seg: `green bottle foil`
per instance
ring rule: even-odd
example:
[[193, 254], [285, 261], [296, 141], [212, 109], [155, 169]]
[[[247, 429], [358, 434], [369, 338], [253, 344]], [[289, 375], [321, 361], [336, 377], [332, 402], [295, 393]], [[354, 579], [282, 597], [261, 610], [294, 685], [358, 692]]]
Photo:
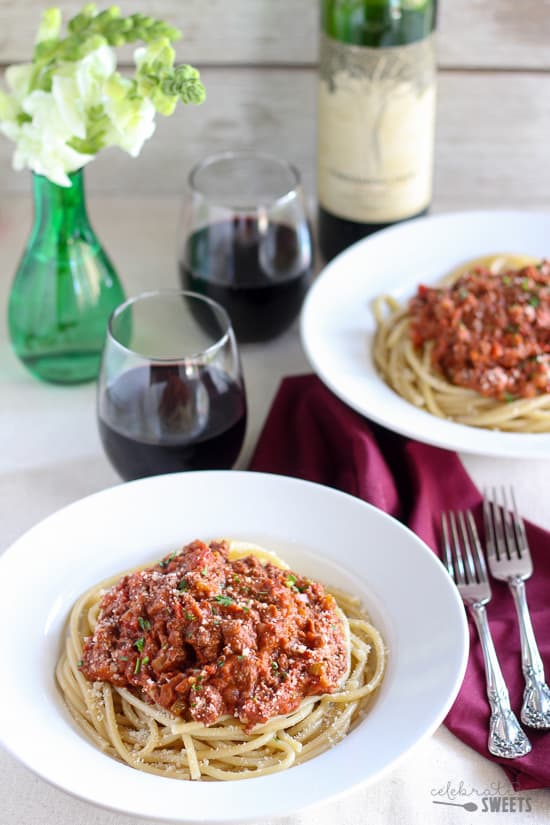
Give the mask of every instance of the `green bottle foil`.
[[115, 270], [91, 227], [86, 209], [83, 170], [70, 174], [71, 187], [62, 187], [39, 175], [33, 174], [34, 221], [29, 240], [17, 270], [9, 298], [8, 315], [9, 334], [16, 355], [32, 374], [45, 381], [62, 384], [80, 383], [95, 379], [98, 373], [108, 318], [113, 309], [125, 300], [125, 295]]

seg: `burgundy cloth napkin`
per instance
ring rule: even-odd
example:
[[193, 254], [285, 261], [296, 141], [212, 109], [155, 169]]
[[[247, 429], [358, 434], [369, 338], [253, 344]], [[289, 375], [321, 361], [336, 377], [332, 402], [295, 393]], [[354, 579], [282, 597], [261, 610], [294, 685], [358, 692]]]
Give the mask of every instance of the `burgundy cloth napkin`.
[[[442, 510], [472, 507], [477, 521], [481, 525], [481, 496], [468, 476], [456, 454], [397, 435], [362, 418], [331, 394], [315, 376], [305, 375], [283, 379], [253, 456], [250, 469], [302, 478], [337, 488], [367, 501], [404, 522], [437, 553], [439, 542], [439, 517]], [[501, 764], [516, 790], [550, 787], [550, 733], [525, 729], [534, 748], [530, 754], [520, 759], [510, 760], [495, 758], [487, 751], [487, 735], [490, 711], [486, 698], [482, 652], [474, 626], [470, 620], [470, 655], [464, 682], [445, 723], [457, 737], [488, 758]], [[513, 708], [519, 714], [523, 691], [519, 634], [512, 597], [505, 583], [493, 581], [493, 597], [488, 610], [489, 621]], [[536, 571], [526, 587], [535, 632], [548, 677], [550, 673], [550, 534], [527, 522], [526, 529]]]

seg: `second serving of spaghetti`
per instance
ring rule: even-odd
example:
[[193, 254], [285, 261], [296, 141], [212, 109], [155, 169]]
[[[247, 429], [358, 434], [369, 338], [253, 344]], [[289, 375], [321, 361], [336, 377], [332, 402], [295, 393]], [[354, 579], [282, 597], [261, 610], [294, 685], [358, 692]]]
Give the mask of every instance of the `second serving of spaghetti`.
[[385, 661], [384, 643], [355, 598], [342, 593], [328, 593], [321, 584], [291, 571], [276, 555], [257, 546], [228, 541], [194, 542], [151, 566], [138, 569], [94, 586], [78, 600], [71, 613], [66, 643], [55, 674], [73, 718], [89, 738], [107, 754], [145, 772], [182, 779], [240, 779], [272, 773], [314, 757], [341, 739], [360, 717], [382, 681]]
[[512, 432], [550, 432], [550, 263], [519, 256], [498, 254], [474, 260], [460, 266], [435, 287], [420, 285], [415, 296], [403, 307], [392, 296], [383, 295], [375, 301], [374, 308], [377, 324], [373, 353], [376, 366], [386, 383], [405, 399], [435, 415], [473, 426]]

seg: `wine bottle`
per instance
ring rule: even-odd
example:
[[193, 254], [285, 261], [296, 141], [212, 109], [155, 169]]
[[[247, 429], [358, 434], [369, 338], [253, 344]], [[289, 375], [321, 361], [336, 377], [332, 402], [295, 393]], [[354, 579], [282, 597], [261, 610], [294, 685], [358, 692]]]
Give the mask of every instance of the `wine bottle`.
[[435, 31], [437, 0], [321, 0], [321, 34], [318, 119], [318, 226], [320, 249], [325, 260], [329, 260], [350, 244], [390, 224], [425, 213], [431, 202], [436, 92]]

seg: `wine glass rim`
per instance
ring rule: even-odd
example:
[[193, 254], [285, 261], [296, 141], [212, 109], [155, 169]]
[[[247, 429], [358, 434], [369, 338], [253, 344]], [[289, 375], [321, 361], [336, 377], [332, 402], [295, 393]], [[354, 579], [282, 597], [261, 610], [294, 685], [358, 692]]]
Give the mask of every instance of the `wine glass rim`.
[[[113, 310], [108, 320], [107, 327], [107, 335], [117, 347], [129, 354], [138, 356], [151, 362], [162, 364], [169, 364], [174, 362], [183, 363], [195, 363], [199, 360], [211, 355], [223, 347], [227, 342], [232, 334], [233, 330], [230, 318], [224, 307], [217, 302], [197, 292], [175, 288], [166, 288], [145, 291], [130, 297]], [[116, 319], [125, 311], [133, 305], [144, 299], [156, 297], [183, 297], [197, 299], [210, 307], [220, 315], [225, 327], [223, 334], [207, 348], [194, 353], [183, 355], [176, 355], [167, 358], [144, 354], [123, 344], [114, 333], [113, 326]]]
[[[259, 152], [252, 150], [226, 150], [226, 151], [210, 154], [194, 165], [188, 175], [188, 183], [193, 192], [199, 194], [206, 200], [213, 202], [216, 197], [206, 194], [197, 182], [197, 176], [207, 167], [225, 160], [240, 160], [249, 159], [260, 160], [271, 163], [283, 168], [291, 175], [292, 183], [279, 195], [275, 195], [269, 199], [269, 204], [277, 204], [287, 199], [301, 189], [302, 182], [300, 173], [297, 167], [289, 161], [267, 152]], [[259, 204], [255, 204], [248, 206], [227, 204], [227, 208], [232, 209], [235, 213], [257, 208]]]

